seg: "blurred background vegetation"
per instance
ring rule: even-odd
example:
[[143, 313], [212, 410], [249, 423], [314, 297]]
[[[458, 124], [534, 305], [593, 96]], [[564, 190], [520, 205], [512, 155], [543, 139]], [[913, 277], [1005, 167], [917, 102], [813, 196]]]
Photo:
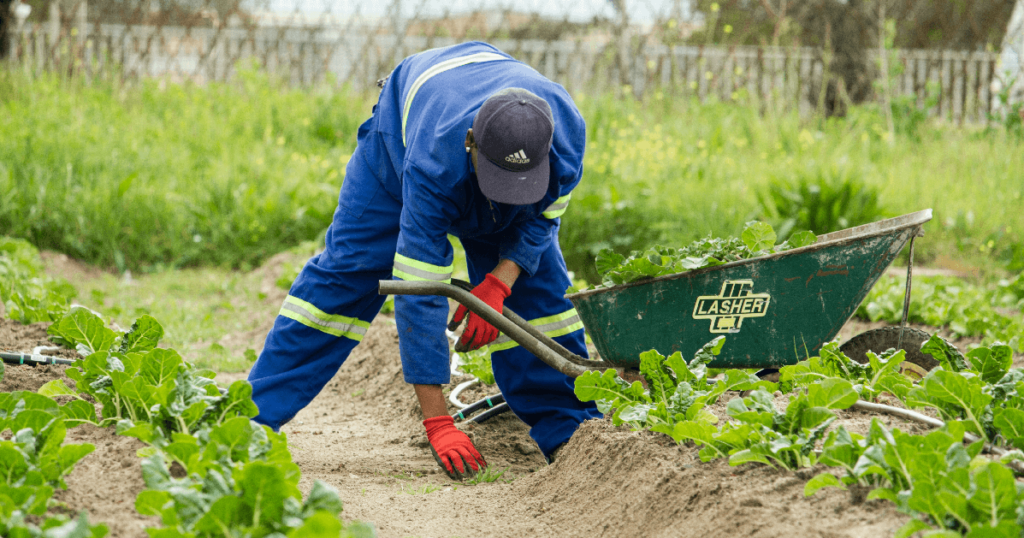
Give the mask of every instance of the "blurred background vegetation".
[[[327, 85], [303, 90], [289, 89], [256, 67], [248, 67], [234, 83], [170, 84], [152, 80], [133, 85], [86, 83], [53, 75], [0, 72], [0, 227], [4, 233], [103, 267], [141, 271], [208, 265], [249, 268], [301, 241], [316, 239], [330, 222], [358, 126], [367, 116], [374, 97]], [[707, 234], [736, 234], [749, 219], [767, 219], [784, 235], [806, 228], [821, 233], [933, 206], [937, 216], [918, 255], [937, 263], [998, 263], [1015, 272], [1024, 268], [1024, 215], [1019, 211], [1024, 163], [1021, 132], [997, 126], [957, 128], [939, 122], [917, 121], [891, 135], [878, 104], [854, 106], [844, 118], [802, 118], [795, 112], [765, 116], [751, 103], [700, 102], [659, 92], [649, 99], [581, 94], [574, 96], [589, 125], [585, 175], [561, 224], [561, 241], [568, 264], [578, 275], [592, 279], [592, 256], [607, 246], [625, 253], [654, 243], [679, 244]]]

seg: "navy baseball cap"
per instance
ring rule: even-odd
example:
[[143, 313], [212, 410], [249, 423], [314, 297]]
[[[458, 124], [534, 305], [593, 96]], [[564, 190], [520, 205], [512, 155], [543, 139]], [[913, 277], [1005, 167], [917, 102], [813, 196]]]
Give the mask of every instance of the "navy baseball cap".
[[548, 156], [553, 138], [554, 122], [550, 106], [545, 100], [527, 90], [519, 88], [509, 88], [495, 93], [485, 101], [475, 117], [472, 128], [475, 141], [482, 159], [478, 158], [476, 174], [481, 191], [488, 199], [501, 203], [517, 205], [534, 204], [543, 198], [548, 189], [550, 172]]

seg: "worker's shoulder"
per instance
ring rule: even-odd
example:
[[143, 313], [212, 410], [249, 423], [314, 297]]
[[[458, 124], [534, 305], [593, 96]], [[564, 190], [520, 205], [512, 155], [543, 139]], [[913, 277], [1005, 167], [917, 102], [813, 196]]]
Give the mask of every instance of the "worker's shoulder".
[[406, 70], [412, 74], [420, 74], [447, 62], [480, 54], [488, 54], [502, 56], [509, 60], [515, 60], [512, 56], [502, 51], [493, 45], [478, 40], [449, 46], [425, 50], [407, 57], [402, 63]]

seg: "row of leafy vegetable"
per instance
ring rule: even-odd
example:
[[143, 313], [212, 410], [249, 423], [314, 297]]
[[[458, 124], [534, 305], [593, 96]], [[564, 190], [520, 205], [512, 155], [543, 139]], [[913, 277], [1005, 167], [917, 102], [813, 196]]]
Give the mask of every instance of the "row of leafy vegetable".
[[[825, 345], [818, 356], [782, 369], [779, 385], [760, 380], [753, 374], [735, 370], [717, 372], [706, 367], [725, 344], [722, 336], [703, 347], [689, 363], [678, 353], [665, 357], [652, 350], [641, 355], [640, 370], [648, 385], [625, 382], [611, 371], [586, 373], [576, 380], [576, 394], [583, 401], [595, 401], [617, 423], [664, 433], [678, 442], [694, 442], [703, 461], [727, 457], [731, 465], [755, 463], [794, 469], [822, 464], [836, 469], [810, 479], [804, 492], [810, 496], [824, 486], [870, 488], [867, 499], [888, 499], [901, 511], [914, 516], [897, 534], [901, 538], [922, 530], [926, 536], [1019, 537], [1024, 534], [1024, 488], [1018, 488], [1011, 463], [1024, 459], [1024, 370], [1012, 367], [1012, 349], [1004, 344], [976, 348], [965, 355], [936, 335], [921, 347], [941, 364], [918, 381], [901, 374], [905, 352], [869, 353], [866, 365], [848, 359], [834, 343]], [[865, 436], [841, 427], [830, 429], [837, 418], [835, 411], [878, 398], [885, 392], [908, 408], [933, 408], [946, 424], [922, 436], [887, 429], [876, 417]], [[751, 391], [728, 402], [725, 421], [706, 410], [728, 391]], [[772, 392], [778, 389], [788, 393], [788, 406], [780, 411]], [[1000, 457], [982, 455], [983, 451], [1001, 453]]]
[[[911, 322], [946, 328], [955, 338], [970, 337], [981, 337], [984, 344], [1004, 342], [1016, 352], [1024, 352], [1024, 343], [1020, 340], [1024, 332], [1024, 322], [1021, 315], [1024, 311], [1024, 273], [1012, 278], [996, 280], [986, 284], [972, 283], [953, 276], [914, 276], [909, 316]], [[903, 309], [905, 277], [885, 276], [874, 286], [860, 306], [856, 315], [862, 319], [897, 323], [902, 319]]]
[[60, 318], [68, 309], [68, 302], [77, 295], [75, 288], [63, 279], [50, 277], [45, 274], [42, 261], [36, 248], [26, 241], [0, 236], [0, 318], [6, 310], [6, 317], [25, 324], [29, 323], [54, 321]]
[[[0, 238], [0, 297], [8, 318], [24, 323], [54, 321], [47, 331], [54, 342], [77, 350], [85, 358], [65, 373], [76, 382], [72, 389], [59, 380], [50, 381], [37, 392], [0, 393], [0, 434], [10, 429], [10, 438], [0, 443], [0, 536], [15, 538], [100, 538], [108, 533], [105, 525], [90, 525], [84, 512], [75, 519], [52, 513], [54, 488], [67, 488], [63, 478], [72, 471], [74, 464], [95, 450], [92, 444], [63, 444], [67, 429], [86, 424], [115, 428], [119, 434], [138, 438], [149, 446], [141, 450], [146, 488], [136, 499], [138, 513], [160, 517], [164, 527], [146, 529], [155, 538], [263, 536], [304, 537], [374, 536], [372, 528], [359, 524], [344, 525], [337, 516], [343, 507], [335, 489], [317, 480], [304, 502], [298, 487], [301, 471], [292, 461], [285, 436], [249, 420], [258, 413], [247, 381], [236, 381], [225, 389], [218, 387], [211, 370], [201, 370], [184, 361], [176, 351], [157, 347], [165, 331], [155, 319], [143, 315], [123, 334], [110, 329], [99, 316], [86, 308], [67, 308], [76, 291], [66, 282], [46, 276], [37, 250], [25, 241]], [[62, 406], [53, 398], [70, 399]]]
[[[152, 316], [142, 316], [122, 335], [108, 328], [100, 317], [85, 308], [75, 308], [48, 329], [51, 339], [76, 349], [84, 356], [79, 367], [68, 368], [67, 375], [76, 382], [74, 390], [57, 379], [40, 388], [40, 395], [76, 397], [66, 406], [75, 406], [74, 420], [115, 427], [119, 434], [138, 438], [149, 446], [139, 452], [144, 458], [143, 477], [147, 487], [135, 501], [139, 514], [159, 516], [164, 526], [147, 530], [153, 538], [182, 538], [252, 536], [301, 536], [306, 537], [373, 536], [373, 529], [359, 524], [343, 525], [338, 516], [343, 506], [334, 488], [317, 480], [304, 502], [298, 487], [301, 471], [291, 459], [285, 436], [250, 420], [258, 413], [247, 381], [237, 380], [224, 390], [213, 381], [214, 371], [200, 370], [182, 359], [176, 351], [157, 347], [164, 330]], [[99, 417], [88, 399], [101, 404]]]

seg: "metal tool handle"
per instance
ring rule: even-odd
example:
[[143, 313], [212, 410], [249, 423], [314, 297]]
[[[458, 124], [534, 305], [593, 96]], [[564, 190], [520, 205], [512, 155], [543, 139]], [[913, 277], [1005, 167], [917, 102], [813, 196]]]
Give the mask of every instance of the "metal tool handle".
[[75, 365], [77, 361], [70, 359], [55, 358], [51, 356], [34, 354], [14, 353], [10, 353], [0, 352], [0, 359], [4, 363], [16, 365], [28, 365], [35, 366], [39, 364]]
[[[547, 364], [567, 376], [576, 377], [589, 370], [596, 368], [611, 368], [615, 366], [603, 361], [591, 361], [575, 355], [541, 332], [506, 307], [500, 314], [468, 291], [457, 286], [439, 282], [383, 280], [379, 282], [379, 294], [384, 295], [437, 295], [450, 298], [465, 306]], [[570, 361], [566, 355], [576, 359]], [[514, 316], [514, 321], [508, 314]]]

